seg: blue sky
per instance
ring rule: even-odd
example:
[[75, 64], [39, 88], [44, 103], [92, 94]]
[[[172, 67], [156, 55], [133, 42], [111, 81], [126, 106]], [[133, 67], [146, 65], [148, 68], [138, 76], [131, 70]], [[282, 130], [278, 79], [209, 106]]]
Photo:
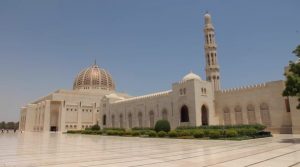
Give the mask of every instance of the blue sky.
[[203, 29], [203, 16], [206, 10], [211, 13], [216, 32], [216, 38], [218, 46], [218, 57], [221, 68], [221, 76], [222, 88], [227, 88], [283, 79], [283, 69], [289, 60], [295, 59], [291, 52], [300, 42], [300, 1], [296, 0], [254, 0], [250, 1], [230, 0], [126, 0], [43, 0], [0, 0], [0, 7], [0, 105], [0, 120], [9, 121], [18, 121], [20, 107], [33, 100], [58, 89], [71, 89], [74, 78], [79, 71], [92, 64], [95, 58], [100, 66], [111, 73], [119, 91], [128, 93], [132, 95], [138, 95], [170, 89], [172, 83], [179, 81], [187, 73], [192, 71], [205, 78], [204, 68]]

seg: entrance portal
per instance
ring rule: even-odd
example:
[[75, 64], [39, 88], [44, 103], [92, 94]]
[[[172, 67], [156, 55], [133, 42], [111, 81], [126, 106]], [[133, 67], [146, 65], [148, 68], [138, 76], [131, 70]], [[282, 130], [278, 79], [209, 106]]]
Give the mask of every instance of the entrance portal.
[[55, 126], [51, 126], [50, 129], [50, 131], [57, 131], [57, 127]]
[[208, 117], [208, 111], [205, 105], [204, 104], [201, 108], [201, 115], [202, 125], [208, 125], [209, 124]]

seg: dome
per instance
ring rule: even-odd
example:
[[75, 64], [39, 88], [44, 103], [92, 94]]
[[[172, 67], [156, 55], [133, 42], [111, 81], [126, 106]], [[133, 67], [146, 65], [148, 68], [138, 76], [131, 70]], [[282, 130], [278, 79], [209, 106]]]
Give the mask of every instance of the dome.
[[190, 72], [190, 73], [184, 76], [182, 80], [182, 81], [195, 80], [202, 80], [200, 76], [197, 75], [192, 72]]
[[204, 16], [205, 20], [205, 24], [210, 24], [211, 22], [211, 16], [207, 11], [206, 14]]
[[76, 77], [74, 81], [73, 88], [74, 90], [89, 89], [94, 89], [111, 90], [115, 90], [115, 84], [111, 76], [106, 70], [102, 69], [95, 63], [95, 64], [81, 71]]

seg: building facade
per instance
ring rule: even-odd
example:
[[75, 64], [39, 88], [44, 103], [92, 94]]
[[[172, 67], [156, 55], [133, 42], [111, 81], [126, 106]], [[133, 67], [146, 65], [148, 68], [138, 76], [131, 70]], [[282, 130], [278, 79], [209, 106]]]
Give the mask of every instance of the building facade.
[[165, 119], [169, 121], [173, 130], [179, 126], [226, 125], [257, 124], [257, 123], [266, 125], [268, 129], [274, 133], [300, 133], [300, 111], [296, 109], [298, 102], [296, 98], [287, 97], [283, 97], [282, 93], [285, 87], [284, 81], [280, 80], [238, 88], [228, 89], [221, 89], [220, 76], [220, 69], [217, 57], [217, 47], [214, 30], [210, 14], [206, 13], [204, 17], [205, 22], [204, 31], [205, 47], [204, 45], [206, 65], [205, 69], [206, 73], [206, 80], [202, 80], [201, 77], [191, 72], [172, 85], [171, 90], [141, 96], [133, 97], [115, 90], [116, 86], [110, 74], [105, 70], [100, 68], [96, 63], [80, 72], [76, 77], [73, 86], [73, 90], [58, 90], [23, 107], [20, 112], [20, 129], [26, 131], [59, 131], [64, 132], [68, 130], [79, 130], [98, 124], [102, 127], [124, 128], [129, 129], [135, 127], [154, 127], [157, 120]]

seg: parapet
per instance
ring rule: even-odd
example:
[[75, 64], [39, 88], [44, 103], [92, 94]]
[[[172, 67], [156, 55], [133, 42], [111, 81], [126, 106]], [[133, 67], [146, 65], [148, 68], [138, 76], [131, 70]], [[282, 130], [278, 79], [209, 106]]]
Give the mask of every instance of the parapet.
[[147, 99], [159, 97], [164, 96], [170, 95], [168, 94], [172, 92], [172, 90], [167, 90], [169, 91], [165, 91], [151, 94], [140, 96], [130, 98], [116, 101], [117, 102], [113, 102], [113, 104], [127, 102], [129, 102], [137, 100]]
[[219, 93], [228, 93], [242, 91], [254, 90], [255, 89], [264, 88], [266, 87], [268, 83], [259, 83], [261, 84], [256, 84], [252, 85], [244, 86], [236, 88], [224, 89], [217, 91]]

